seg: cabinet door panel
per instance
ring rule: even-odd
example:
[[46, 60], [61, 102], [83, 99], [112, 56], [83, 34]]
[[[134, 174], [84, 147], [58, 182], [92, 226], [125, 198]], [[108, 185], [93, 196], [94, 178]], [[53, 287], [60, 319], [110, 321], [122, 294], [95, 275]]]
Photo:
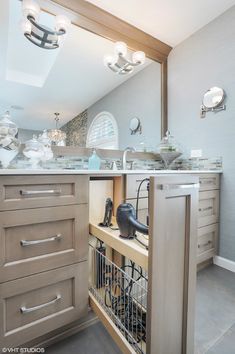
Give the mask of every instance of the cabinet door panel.
[[202, 227], [208, 225], [216, 223], [219, 221], [219, 191], [215, 190], [211, 191], [199, 192], [199, 198], [198, 219], [198, 227]]
[[201, 174], [199, 178], [200, 187], [200, 191], [204, 191], [218, 189], [220, 188], [220, 175], [218, 174]]
[[31, 208], [45, 207], [63, 205], [79, 204], [88, 203], [88, 176], [44, 176], [1, 176], [0, 183], [0, 210], [13, 210]]
[[0, 240], [1, 244], [0, 263], [0, 282], [2, 282], [43, 271], [82, 261], [87, 259], [88, 249], [88, 208], [87, 204], [58, 207], [33, 209], [29, 211], [25, 210], [2, 212], [0, 214]]
[[198, 234], [197, 263], [200, 263], [206, 261], [206, 260], [211, 258], [216, 255], [217, 249], [218, 235], [218, 231], [219, 227], [218, 224], [211, 224], [213, 225], [206, 226], [198, 229]]
[[87, 313], [88, 301], [87, 268], [87, 262], [83, 262], [75, 265], [69, 266], [8, 282], [0, 285], [0, 347], [14, 347], [20, 345], [51, 331], [73, 321], [78, 319]]

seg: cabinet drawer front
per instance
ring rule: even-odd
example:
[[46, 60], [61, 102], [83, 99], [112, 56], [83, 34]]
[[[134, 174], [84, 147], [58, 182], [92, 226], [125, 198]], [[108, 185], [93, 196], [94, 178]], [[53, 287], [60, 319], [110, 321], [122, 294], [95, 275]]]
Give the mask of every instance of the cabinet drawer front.
[[0, 238], [1, 244], [0, 269], [0, 282], [9, 280], [66, 265], [82, 261], [87, 259], [88, 245], [87, 236], [88, 238], [88, 208], [87, 204], [58, 207], [33, 209], [29, 211], [25, 210], [2, 212], [0, 214]]
[[9, 177], [2, 176], [0, 179], [0, 210], [13, 210], [31, 208], [53, 206], [61, 205], [80, 204], [88, 202], [88, 176], [7, 176]]
[[199, 199], [198, 220], [198, 226], [201, 227], [215, 223], [219, 222], [219, 191], [215, 190], [214, 191], [202, 192], [199, 193]]
[[86, 261], [75, 265], [70, 266], [9, 282], [0, 285], [0, 319], [1, 323], [0, 328], [0, 340], [1, 346], [9, 346], [11, 347], [25, 343], [30, 340], [77, 319], [86, 313], [88, 292], [87, 281], [87, 266]]
[[218, 224], [214, 224], [198, 229], [198, 238], [197, 259], [198, 263], [202, 262], [208, 259], [209, 259], [215, 255], [217, 250], [218, 230]]
[[202, 191], [218, 189], [220, 188], [220, 175], [218, 174], [201, 174], [199, 178], [200, 187], [200, 191]]
[[[140, 184], [143, 179], [151, 177], [149, 176], [151, 175], [142, 174], [144, 175], [127, 175], [126, 178], [126, 199], [130, 199], [138, 197], [137, 196], [137, 192]], [[147, 197], [148, 197], [148, 193], [147, 189], [148, 181], [146, 181], [142, 183], [140, 190], [140, 195], [139, 193], [140, 198]]]

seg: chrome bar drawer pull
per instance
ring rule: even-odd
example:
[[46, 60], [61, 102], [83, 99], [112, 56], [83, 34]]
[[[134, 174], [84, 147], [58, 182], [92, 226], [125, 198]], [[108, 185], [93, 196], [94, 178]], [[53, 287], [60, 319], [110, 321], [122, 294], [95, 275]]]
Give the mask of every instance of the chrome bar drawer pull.
[[24, 314], [30, 313], [41, 309], [56, 303], [57, 302], [62, 298], [61, 295], [57, 295], [56, 298], [51, 301], [34, 307], [28, 308], [27, 308], [24, 306], [20, 308], [21, 313]]
[[199, 183], [195, 183], [191, 184], [192, 183], [188, 184], [169, 184], [163, 185], [165, 184], [158, 185], [158, 189], [162, 190], [166, 190], [181, 189], [200, 188], [199, 187]]
[[198, 183], [203, 184], [213, 184], [216, 182], [213, 180], [206, 179], [208, 180], [204, 179], [206, 180], [200, 180], [200, 182]]
[[203, 208], [199, 208], [199, 212], [203, 212], [206, 211], [211, 210], [214, 208], [211, 206]]
[[58, 241], [62, 239], [62, 234], [58, 234], [49, 238], [38, 240], [21, 240], [20, 242], [21, 246], [25, 247], [26, 246], [36, 245], [45, 243], [50, 242]]
[[61, 194], [61, 190], [21, 190], [19, 191], [21, 196], [35, 196], [44, 194], [55, 195], [59, 195]]
[[213, 243], [212, 242], [212, 241], [209, 240], [208, 242], [203, 244], [199, 244], [198, 247], [199, 248], [203, 247], [208, 246]]

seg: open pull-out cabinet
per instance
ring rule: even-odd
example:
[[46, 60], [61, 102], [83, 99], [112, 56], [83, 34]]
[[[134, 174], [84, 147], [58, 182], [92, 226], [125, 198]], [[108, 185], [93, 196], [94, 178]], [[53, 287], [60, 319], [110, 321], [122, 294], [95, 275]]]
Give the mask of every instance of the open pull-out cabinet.
[[[143, 284], [135, 284], [136, 278], [132, 282], [138, 291], [142, 290], [140, 303], [137, 298], [132, 296], [131, 307], [139, 307], [135, 314], [140, 312], [145, 321], [145, 337], [137, 338], [131, 335], [135, 332], [136, 321], [126, 321], [126, 316], [117, 319], [107, 307], [105, 301], [102, 302], [102, 286], [105, 288], [105, 279], [96, 279], [96, 284], [90, 287], [90, 303], [96, 313], [120, 347], [123, 353], [173, 354], [194, 354], [194, 319], [196, 275], [197, 220], [198, 206], [198, 191], [199, 185], [197, 177], [181, 175], [175, 176], [159, 176], [150, 178], [150, 209], [149, 252], [144, 249], [133, 240], [123, 240], [118, 237], [118, 231], [113, 232], [108, 229], [103, 229], [91, 224], [89, 232], [110, 247], [119, 252], [131, 262], [136, 262], [140, 263], [145, 272], [147, 281]], [[114, 260], [107, 260], [109, 266], [102, 268], [105, 272], [114, 273], [119, 277], [121, 285], [133, 276], [120, 265], [116, 265]], [[124, 286], [115, 290], [116, 297], [121, 297]], [[97, 286], [97, 281], [101, 281], [102, 285]], [[133, 311], [127, 313], [132, 315]], [[131, 334], [130, 339], [127, 333]], [[114, 314], [118, 314], [119, 309]]]

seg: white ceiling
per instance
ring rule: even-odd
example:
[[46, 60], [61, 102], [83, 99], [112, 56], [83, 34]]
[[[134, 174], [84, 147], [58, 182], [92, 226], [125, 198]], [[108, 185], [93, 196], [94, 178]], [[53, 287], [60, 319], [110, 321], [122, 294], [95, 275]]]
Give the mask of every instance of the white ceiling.
[[166, 43], [174, 47], [185, 39], [204, 26], [220, 15], [235, 4], [235, 0], [143, 0], [136, 1], [138, 0], [88, 0], [88, 1], [139, 28]]
[[[1, 24], [0, 39], [0, 116], [6, 110], [10, 109], [13, 121], [21, 128], [40, 130], [54, 126], [54, 112], [61, 112], [61, 118], [60, 125], [64, 124], [103, 97], [112, 90], [151, 63], [148, 59], [145, 65], [136, 69], [133, 74], [125, 76], [117, 76], [103, 65], [103, 55], [113, 53], [113, 42], [102, 38], [73, 25], [70, 28], [62, 45], [59, 49], [50, 51], [36, 47], [25, 38], [20, 30], [19, 24], [21, 17], [21, 2], [14, 0], [0, 0], [0, 20]], [[54, 16], [43, 13], [39, 20], [44, 24], [53, 24]], [[12, 109], [11, 106], [15, 106], [23, 109]], [[61, 14], [61, 8], [57, 9]], [[45, 7], [47, 2], [43, 1]]]

